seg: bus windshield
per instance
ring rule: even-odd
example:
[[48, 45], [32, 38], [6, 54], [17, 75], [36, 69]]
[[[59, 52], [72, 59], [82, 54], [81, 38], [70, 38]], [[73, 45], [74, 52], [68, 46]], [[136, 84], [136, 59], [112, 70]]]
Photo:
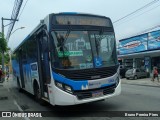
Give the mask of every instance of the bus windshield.
[[60, 69], [76, 69], [74, 70], [81, 69], [87, 69], [94, 68], [107, 67], [112, 66], [117, 64], [116, 50], [114, 33], [112, 32], [92, 31], [73, 31], [67, 30], [69, 31], [52, 31], [51, 34], [53, 38], [54, 42], [53, 42], [55, 47], [53, 52], [52, 55], [52, 60], [53, 64], [51, 65], [55, 68]]

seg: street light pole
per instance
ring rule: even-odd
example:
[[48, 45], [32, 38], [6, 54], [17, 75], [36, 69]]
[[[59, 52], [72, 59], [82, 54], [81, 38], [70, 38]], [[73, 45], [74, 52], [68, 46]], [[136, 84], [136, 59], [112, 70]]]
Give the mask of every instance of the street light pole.
[[16, 32], [16, 31], [20, 29], [24, 29], [26, 27], [22, 27], [15, 29], [10, 35], [8, 38], [7, 42], [8, 40], [9, 42], [9, 39], [12, 34]]

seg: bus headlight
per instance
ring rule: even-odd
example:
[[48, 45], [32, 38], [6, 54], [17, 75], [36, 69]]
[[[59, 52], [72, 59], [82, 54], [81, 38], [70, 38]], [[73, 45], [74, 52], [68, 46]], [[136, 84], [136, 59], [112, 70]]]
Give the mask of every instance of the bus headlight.
[[73, 93], [71, 87], [67, 85], [64, 85], [64, 90], [67, 92], [72, 94]]
[[62, 90], [67, 92], [68, 93], [73, 94], [72, 88], [70, 86], [63, 83], [62, 83], [55, 81], [55, 85]]
[[63, 90], [63, 84], [59, 82], [55, 81], [55, 85], [59, 88]]

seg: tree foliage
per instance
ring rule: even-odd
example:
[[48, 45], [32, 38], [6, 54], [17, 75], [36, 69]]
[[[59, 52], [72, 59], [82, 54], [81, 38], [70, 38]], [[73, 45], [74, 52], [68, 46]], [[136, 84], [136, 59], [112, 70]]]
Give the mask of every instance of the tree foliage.
[[[10, 58], [8, 53], [6, 53], [5, 55], [4, 53], [4, 58], [5, 64], [8, 64], [10, 62]], [[0, 65], [2, 65], [2, 57], [0, 53]]]
[[4, 34], [0, 33], [0, 51], [1, 53], [4, 52], [2, 53], [7, 52], [8, 48], [7, 46], [7, 42], [4, 36]]
[[4, 60], [7, 65], [9, 61], [9, 54], [7, 53], [9, 49], [7, 45], [7, 42], [4, 36], [5, 35], [0, 32], [0, 64], [2, 64], [2, 56], [1, 56], [3, 52], [4, 56]]

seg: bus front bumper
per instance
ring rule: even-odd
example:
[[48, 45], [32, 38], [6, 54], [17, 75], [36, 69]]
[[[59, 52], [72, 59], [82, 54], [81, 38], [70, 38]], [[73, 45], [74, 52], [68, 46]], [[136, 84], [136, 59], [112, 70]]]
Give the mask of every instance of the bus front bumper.
[[121, 81], [120, 79], [119, 83], [115, 89], [114, 93], [105, 95], [98, 97], [94, 97], [93, 99], [93, 97], [85, 99], [79, 100], [77, 97], [77, 96], [70, 94], [56, 87], [55, 87], [54, 91], [55, 95], [54, 93], [55, 97], [54, 95], [55, 99], [55, 105], [60, 105], [64, 106], [71, 105], [81, 104], [91, 102], [97, 101], [105, 99], [119, 95], [121, 92]]

